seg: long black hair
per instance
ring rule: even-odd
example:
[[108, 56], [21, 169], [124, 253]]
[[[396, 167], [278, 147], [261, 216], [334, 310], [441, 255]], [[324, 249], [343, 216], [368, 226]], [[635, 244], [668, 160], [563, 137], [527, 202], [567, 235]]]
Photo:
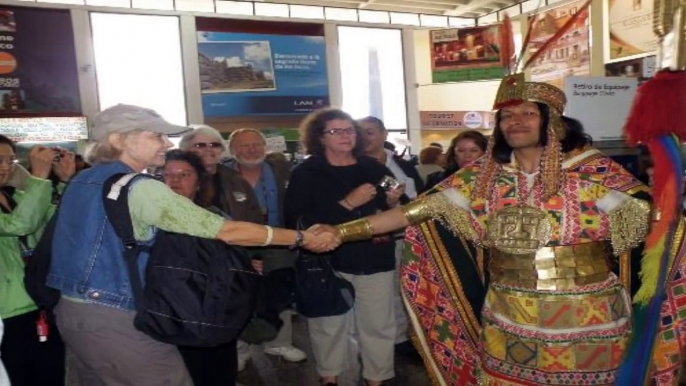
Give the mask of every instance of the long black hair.
[[0, 135], [0, 144], [4, 144], [10, 146], [12, 150], [12, 151], [16, 153], [16, 144], [9, 138], [3, 135]]
[[[165, 167], [168, 162], [175, 161], [182, 161], [187, 163], [195, 170], [198, 177], [198, 193], [193, 201], [198, 205], [202, 207], [207, 208], [211, 206], [214, 193], [214, 188], [212, 180], [212, 176], [208, 173], [199, 156], [189, 151], [176, 149], [166, 152]], [[159, 168], [160, 173], [164, 168], [164, 166]]]
[[[561, 142], [562, 148], [562, 152], [566, 153], [576, 149], [579, 149], [592, 144], [592, 139], [589, 135], [585, 134], [583, 126], [578, 120], [564, 116], [562, 116], [562, 121], [565, 131], [565, 137]], [[496, 125], [493, 133], [495, 142], [492, 155], [499, 163], [506, 163], [510, 162], [511, 154], [513, 150], [508, 144], [500, 128], [501, 118], [501, 110], [496, 112]], [[550, 109], [547, 104], [536, 102], [541, 116], [541, 124], [539, 142], [539, 146], [545, 146], [548, 142], [548, 135], [547, 128], [550, 123]]]

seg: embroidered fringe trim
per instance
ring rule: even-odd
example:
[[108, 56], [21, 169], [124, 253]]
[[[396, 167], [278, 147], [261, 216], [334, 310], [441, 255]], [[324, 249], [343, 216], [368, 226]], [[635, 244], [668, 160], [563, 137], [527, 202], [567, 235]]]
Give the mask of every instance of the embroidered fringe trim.
[[466, 210], [453, 203], [449, 198], [442, 194], [438, 193], [427, 197], [427, 208], [432, 218], [438, 221], [453, 233], [457, 237], [462, 236], [479, 246], [482, 246], [482, 243], [477, 232], [474, 228], [470, 221], [469, 214]]

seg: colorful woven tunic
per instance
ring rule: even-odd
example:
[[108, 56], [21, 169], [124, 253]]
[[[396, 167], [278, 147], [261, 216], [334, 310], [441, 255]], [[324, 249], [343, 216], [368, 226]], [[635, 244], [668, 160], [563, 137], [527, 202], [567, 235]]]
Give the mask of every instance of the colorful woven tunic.
[[[415, 340], [436, 383], [444, 385], [613, 385], [632, 329], [630, 291], [638, 286], [637, 274], [641, 252], [630, 254], [646, 236], [649, 221], [648, 189], [620, 166], [592, 147], [564, 154], [561, 191], [547, 200], [542, 199], [542, 177], [520, 171], [515, 163], [502, 166], [488, 199], [473, 199], [472, 192], [482, 160], [461, 170], [439, 187], [439, 192], [428, 198], [428, 206], [436, 219], [408, 229], [406, 235], [408, 245], [401, 270], [404, 295], [416, 333]], [[686, 306], [679, 285], [683, 272], [672, 268], [669, 289], [664, 305], [664, 316], [655, 357], [658, 384], [673, 384], [680, 362], [680, 345], [678, 331], [678, 308]], [[681, 268], [681, 253], [675, 256], [674, 267]]]

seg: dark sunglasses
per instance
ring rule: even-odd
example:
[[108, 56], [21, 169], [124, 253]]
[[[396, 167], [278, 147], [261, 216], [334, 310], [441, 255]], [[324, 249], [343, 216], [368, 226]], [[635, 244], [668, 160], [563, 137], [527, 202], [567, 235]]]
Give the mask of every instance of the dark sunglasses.
[[214, 149], [223, 147], [221, 146], [223, 145], [219, 142], [212, 142], [208, 143], [197, 143], [192, 146], [199, 149], [203, 149], [208, 147]]

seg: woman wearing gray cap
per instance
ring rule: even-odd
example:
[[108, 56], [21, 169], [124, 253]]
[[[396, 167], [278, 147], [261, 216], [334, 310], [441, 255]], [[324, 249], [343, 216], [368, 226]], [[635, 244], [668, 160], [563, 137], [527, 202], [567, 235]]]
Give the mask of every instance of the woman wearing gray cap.
[[[88, 154], [89, 162], [95, 165], [74, 177], [63, 196], [54, 236], [51, 267], [47, 285], [61, 291], [62, 297], [55, 311], [58, 325], [65, 341], [75, 355], [80, 382], [85, 385], [192, 385], [191, 380], [176, 347], [156, 341], [134, 328], [134, 302], [122, 251], [122, 243], [106, 217], [102, 196], [103, 184], [111, 176], [121, 173], [141, 172], [147, 168], [163, 166], [165, 153], [172, 145], [166, 136], [183, 132], [188, 128], [171, 125], [152, 110], [126, 105], [116, 105], [95, 116], [91, 135], [95, 142]], [[195, 205], [188, 199], [176, 194], [161, 182], [151, 179], [138, 179], [130, 189], [128, 202], [136, 239], [144, 243], [153, 241], [156, 229], [202, 237], [219, 239], [227, 243], [246, 246], [267, 245], [287, 245], [302, 246], [315, 251], [327, 251], [337, 246], [332, 235], [273, 228], [266, 226], [226, 220]]]

